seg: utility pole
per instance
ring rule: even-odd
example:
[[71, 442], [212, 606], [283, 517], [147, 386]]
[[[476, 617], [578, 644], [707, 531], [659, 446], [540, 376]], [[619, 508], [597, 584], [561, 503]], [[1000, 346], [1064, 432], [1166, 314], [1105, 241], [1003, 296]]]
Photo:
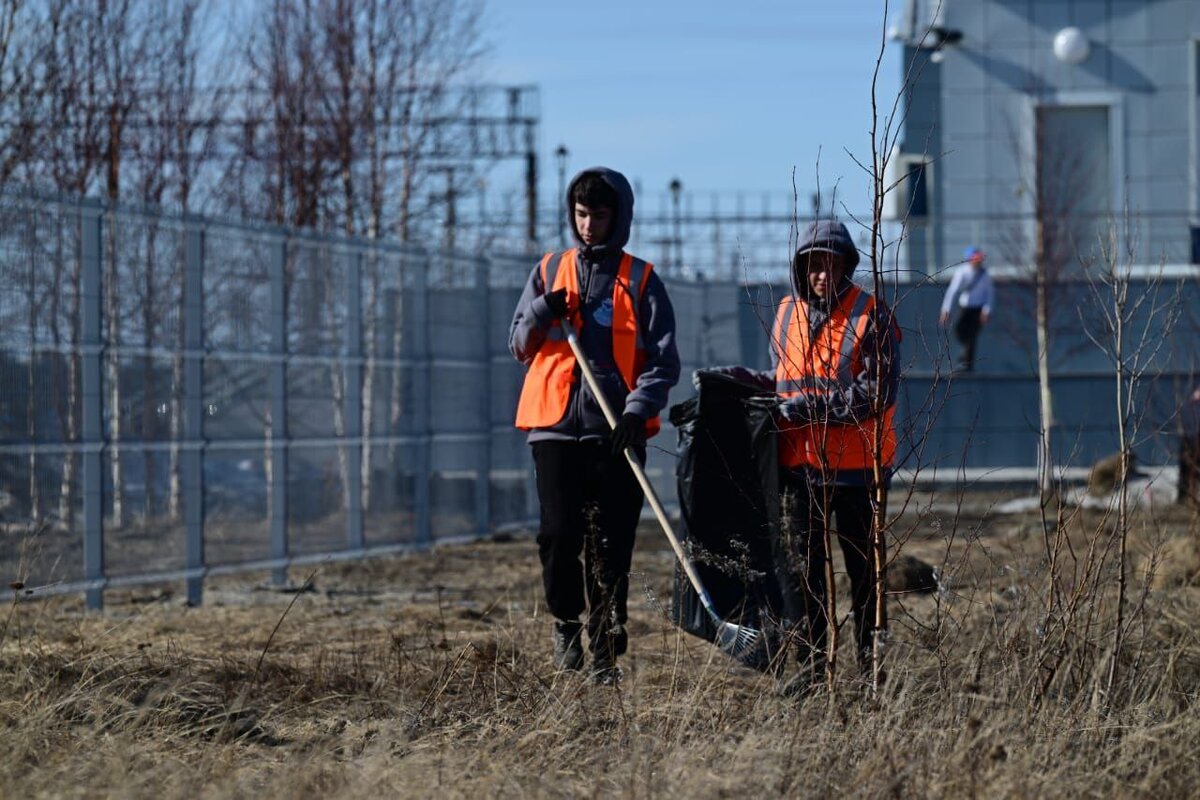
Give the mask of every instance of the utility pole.
[[565, 179], [567, 159], [570, 151], [561, 143], [555, 151], [558, 171], [558, 193], [559, 211], [556, 216], [558, 220], [558, 237], [560, 246], [565, 249], [567, 244], [566, 233], [567, 216], [570, 212], [568, 203], [564, 208], [566, 193]]
[[435, 194], [432, 199], [441, 199], [445, 201], [444, 234], [444, 245], [448, 253], [453, 253], [456, 245], [457, 210], [457, 189], [455, 183], [455, 169], [451, 166], [435, 167], [436, 171], [444, 172], [446, 176], [446, 184], [445, 193], [439, 197]]
[[682, 184], [679, 178], [675, 177], [671, 181], [668, 187], [672, 198], [673, 212], [673, 229], [674, 253], [671, 266], [673, 272], [679, 274], [682, 270], [682, 246], [680, 200], [682, 189]]
[[447, 177], [446, 194], [447, 209], [446, 216], [446, 248], [449, 253], [453, 253], [456, 246], [457, 213], [455, 176], [453, 168], [448, 168], [446, 172]]
[[522, 113], [522, 91], [520, 87], [509, 87], [508, 92], [508, 118], [511, 125], [524, 121], [524, 130], [526, 199], [527, 203], [526, 212], [526, 238], [529, 251], [533, 252], [537, 249], [538, 237], [537, 181], [538, 179], [536, 123], [526, 119]]

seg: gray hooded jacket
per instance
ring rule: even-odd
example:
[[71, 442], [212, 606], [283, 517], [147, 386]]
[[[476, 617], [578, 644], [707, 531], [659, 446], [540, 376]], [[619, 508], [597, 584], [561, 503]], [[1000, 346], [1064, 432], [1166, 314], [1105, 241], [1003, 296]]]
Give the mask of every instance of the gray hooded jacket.
[[[656, 273], [649, 274], [637, 311], [638, 321], [646, 359], [632, 389], [628, 388], [613, 358], [611, 329], [613, 288], [624, 247], [628, 241], [633, 215], [633, 192], [626, 178], [616, 171], [598, 166], [581, 171], [568, 185], [566, 201], [571, 228], [578, 245], [577, 276], [580, 289], [583, 323], [578, 338], [610, 403], [616, 413], [633, 413], [648, 419], [661, 411], [667, 405], [669, 389], [679, 380], [680, 361], [676, 346], [674, 313], [664, 285]], [[529, 366], [545, 340], [554, 318], [547, 305], [539, 264], [532, 270], [516, 308], [509, 333], [509, 348], [516, 359]], [[571, 192], [577, 182], [587, 173], [596, 173], [615, 191], [620, 205], [614, 211], [610, 233], [601, 245], [585, 246], [575, 228]], [[527, 441], [560, 440], [577, 441], [607, 438], [610, 429], [602, 411], [576, 369], [565, 417], [553, 426], [531, 430]]]
[[[780, 407], [781, 414], [789, 421], [799, 423], [828, 421], [843, 424], [862, 424], [871, 418], [872, 399], [879, 395], [885, 408], [894, 404], [897, 396], [900, 372], [899, 332], [891, 310], [877, 297], [874, 312], [868, 322], [861, 347], [862, 367], [848, 386], [834, 388], [822, 393], [801, 395], [784, 401]], [[830, 220], [817, 220], [801, 233], [791, 267], [792, 294], [805, 304], [811, 333], [815, 335], [828, 321], [832, 303], [836, 303], [852, 284], [852, 277], [859, 260], [859, 254], [844, 224]], [[813, 295], [808, 279], [806, 255], [814, 250], [837, 253], [847, 260], [848, 268], [831, 301]], [[781, 355], [772, 341], [770, 350], [771, 368], [765, 372], [739, 366], [717, 367], [712, 370], [761, 387], [771, 392], [775, 391], [775, 374]], [[829, 476], [828, 481], [837, 484], [861, 485], [870, 481], [870, 472], [851, 471]]]

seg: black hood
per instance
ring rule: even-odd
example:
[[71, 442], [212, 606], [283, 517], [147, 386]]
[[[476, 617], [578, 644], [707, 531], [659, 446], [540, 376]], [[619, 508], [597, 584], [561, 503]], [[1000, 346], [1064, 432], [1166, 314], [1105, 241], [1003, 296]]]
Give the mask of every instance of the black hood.
[[[579, 246], [594, 255], [603, 255], [619, 252], [625, 247], [629, 239], [633, 215], [634, 198], [632, 189], [627, 179], [621, 173], [606, 167], [597, 166], [581, 170], [571, 181], [567, 188], [565, 201], [572, 234]], [[614, 210], [612, 224], [608, 237], [603, 243], [589, 248], [584, 245], [575, 226], [573, 205], [570, 199], [576, 183], [587, 174], [596, 174], [615, 191], [619, 205]]]
[[791, 278], [793, 293], [808, 300], [810, 293], [810, 289], [807, 277], [807, 269], [801, 257], [812, 251], [821, 251], [834, 253], [843, 257], [848, 267], [841, 285], [835, 289], [840, 294], [845, 285], [849, 283], [859, 262], [859, 253], [848, 230], [844, 224], [835, 220], [814, 220], [800, 233], [791, 266]]

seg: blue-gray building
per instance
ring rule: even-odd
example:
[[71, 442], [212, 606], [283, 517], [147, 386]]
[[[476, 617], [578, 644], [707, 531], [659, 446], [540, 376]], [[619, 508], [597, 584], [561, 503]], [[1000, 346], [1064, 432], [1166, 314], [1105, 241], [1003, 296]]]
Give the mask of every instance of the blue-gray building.
[[901, 22], [890, 33], [903, 44], [908, 116], [892, 164], [894, 176], [908, 175], [887, 208], [896, 219], [908, 216], [908, 266], [931, 273], [957, 261], [965, 245], [980, 245], [989, 253], [994, 270], [1029, 263], [1039, 234], [1057, 241], [1043, 246], [1064, 260], [1095, 258], [1097, 238], [1115, 217], [1122, 245], [1129, 241], [1142, 265], [1165, 265], [1178, 274], [1184, 266], [1200, 263], [1200, 1], [1182, 0], [908, 0]]
[[[1133, 298], [1147, 298], [1126, 324], [1126, 353], [1139, 346], [1136, 450], [1146, 463], [1174, 461], [1182, 399], [1200, 379], [1200, 38], [1200, 0], [908, 0], [889, 35], [903, 48], [904, 118], [888, 170], [899, 189], [888, 196], [884, 212], [905, 236], [898, 249], [902, 276], [898, 312], [906, 331], [906, 377], [902, 416], [916, 421], [910, 439], [936, 460], [980, 466], [1033, 464], [1039, 423], [1032, 277], [1038, 268], [1053, 284], [1051, 362], [1057, 460], [1079, 466], [1117, 449], [1113, 358], [1095, 340], [1112, 336], [1104, 317], [1105, 290], [1095, 279], [1104, 269], [1106, 248], [1133, 276]], [[944, 385], [953, 344], [936, 322], [944, 285], [968, 246], [982, 246], [999, 287], [997, 310], [982, 337], [976, 372]]]

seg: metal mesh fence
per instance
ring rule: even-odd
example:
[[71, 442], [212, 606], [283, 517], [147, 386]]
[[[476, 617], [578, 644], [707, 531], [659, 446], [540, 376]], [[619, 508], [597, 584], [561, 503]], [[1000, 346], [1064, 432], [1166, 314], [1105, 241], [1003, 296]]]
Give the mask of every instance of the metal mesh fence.
[[[440, 253], [73, 201], [6, 197], [0, 200], [0, 577], [46, 591], [85, 590], [95, 606], [104, 588], [138, 581], [185, 579], [191, 601], [199, 601], [204, 575], [242, 569], [271, 569], [281, 578], [285, 565], [331, 557], [351, 557], [479, 535], [536, 518], [529, 448], [511, 423], [524, 372], [506, 349], [511, 313], [534, 258]], [[982, 340], [978, 375], [947, 381], [951, 345], [936, 320], [945, 283], [898, 284], [891, 293], [904, 335], [905, 382], [898, 410], [908, 467], [946, 464], [986, 467], [1031, 464], [1035, 453], [1037, 412], [1028, 284], [1000, 281], [997, 318]], [[684, 375], [671, 401], [688, 397], [692, 369], [722, 363], [767, 367], [767, 332], [784, 285], [669, 281]], [[1112, 426], [1102, 399], [1113, 392], [1111, 369], [1089, 340], [1081, 310], [1096, 298], [1081, 282], [1065, 290], [1053, 358], [1061, 451], [1083, 460], [1112, 450]], [[1138, 396], [1150, 422], [1136, 444], [1144, 462], [1168, 461], [1179, 398], [1192, 387], [1197, 360], [1197, 281], [1193, 275], [1170, 290], [1186, 313], [1147, 369], [1155, 375]], [[647, 472], [667, 502], [674, 498], [675, 432], [667, 425], [649, 447]], [[1154, 336], [1153, 318], [1131, 322]]]
[[0, 323], [0, 568], [7, 579], [46, 591], [87, 590], [94, 605], [108, 585], [172, 577], [188, 579], [190, 599], [199, 600], [203, 575], [240, 567], [274, 568], [325, 554], [351, 555], [481, 534], [530, 517], [528, 448], [510, 423], [521, 371], [506, 350], [507, 321], [531, 260], [440, 254], [74, 201], [6, 197], [0, 210]]

